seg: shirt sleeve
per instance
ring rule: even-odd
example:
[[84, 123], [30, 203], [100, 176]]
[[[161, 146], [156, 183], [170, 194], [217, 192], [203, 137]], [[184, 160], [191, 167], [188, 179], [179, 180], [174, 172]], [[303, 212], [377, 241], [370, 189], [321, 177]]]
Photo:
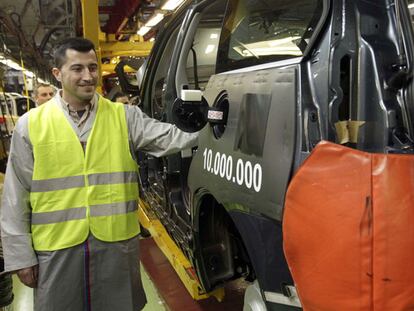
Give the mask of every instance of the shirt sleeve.
[[32, 244], [31, 227], [31, 209], [29, 199], [33, 169], [33, 156], [32, 147], [28, 138], [27, 123], [28, 119], [26, 113], [18, 120], [12, 137], [7, 168], [5, 177], [2, 201], [0, 212], [0, 222], [3, 254], [5, 262], [5, 271], [12, 271], [33, 266], [38, 263]]
[[125, 105], [128, 128], [131, 142], [135, 151], [140, 150], [148, 153], [154, 156], [159, 157], [175, 153], [185, 149], [197, 146], [198, 140], [198, 133], [188, 133], [179, 129], [173, 124], [161, 122], [155, 119], [149, 117], [136, 106], [131, 106]]

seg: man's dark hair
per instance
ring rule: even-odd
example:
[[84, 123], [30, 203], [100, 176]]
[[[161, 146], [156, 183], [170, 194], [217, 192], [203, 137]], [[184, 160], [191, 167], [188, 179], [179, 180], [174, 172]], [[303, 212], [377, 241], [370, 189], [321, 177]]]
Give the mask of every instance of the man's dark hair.
[[72, 38], [67, 38], [61, 41], [56, 48], [54, 54], [54, 62], [56, 67], [60, 69], [66, 61], [66, 52], [69, 48], [79, 52], [88, 52], [92, 50], [96, 53], [95, 47], [93, 43], [89, 40], [84, 38], [76, 37], [70, 37]]

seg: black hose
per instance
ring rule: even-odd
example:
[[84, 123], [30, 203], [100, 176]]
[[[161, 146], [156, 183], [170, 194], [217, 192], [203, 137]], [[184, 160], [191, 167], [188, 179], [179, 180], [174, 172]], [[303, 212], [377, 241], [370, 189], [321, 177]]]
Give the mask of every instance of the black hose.
[[191, 49], [193, 57], [193, 67], [194, 79], [195, 89], [197, 90], [201, 89], [199, 87], [198, 74], [197, 65], [198, 67], [197, 60], [197, 56], [195, 51], [193, 47]]

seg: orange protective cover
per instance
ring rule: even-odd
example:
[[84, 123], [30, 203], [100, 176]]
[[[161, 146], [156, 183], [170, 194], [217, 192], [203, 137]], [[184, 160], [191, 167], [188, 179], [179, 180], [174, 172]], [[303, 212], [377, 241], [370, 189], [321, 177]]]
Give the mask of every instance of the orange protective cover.
[[320, 142], [292, 179], [287, 192], [283, 222], [284, 250], [304, 311], [335, 311], [370, 310], [381, 311], [414, 310], [414, 197], [414, 155], [404, 155], [370, 154], [328, 142]]

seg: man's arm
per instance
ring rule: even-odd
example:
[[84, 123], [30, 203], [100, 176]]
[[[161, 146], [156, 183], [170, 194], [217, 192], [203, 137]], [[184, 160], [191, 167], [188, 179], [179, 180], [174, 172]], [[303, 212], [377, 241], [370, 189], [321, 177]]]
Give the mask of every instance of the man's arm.
[[180, 130], [174, 125], [168, 123], [164, 123], [149, 117], [142, 112], [138, 107], [125, 105], [129, 134], [135, 150], [143, 151], [155, 156], [159, 157], [178, 152], [181, 150], [190, 148], [197, 145], [198, 133], [188, 133]]
[[29, 199], [33, 169], [33, 156], [31, 144], [28, 138], [27, 123], [27, 114], [20, 118], [13, 133], [10, 150], [4, 185], [0, 217], [1, 236], [5, 262], [5, 271], [17, 271], [19, 276], [26, 285], [33, 287], [36, 276], [36, 272], [37, 258], [33, 249], [31, 233], [31, 210]]

